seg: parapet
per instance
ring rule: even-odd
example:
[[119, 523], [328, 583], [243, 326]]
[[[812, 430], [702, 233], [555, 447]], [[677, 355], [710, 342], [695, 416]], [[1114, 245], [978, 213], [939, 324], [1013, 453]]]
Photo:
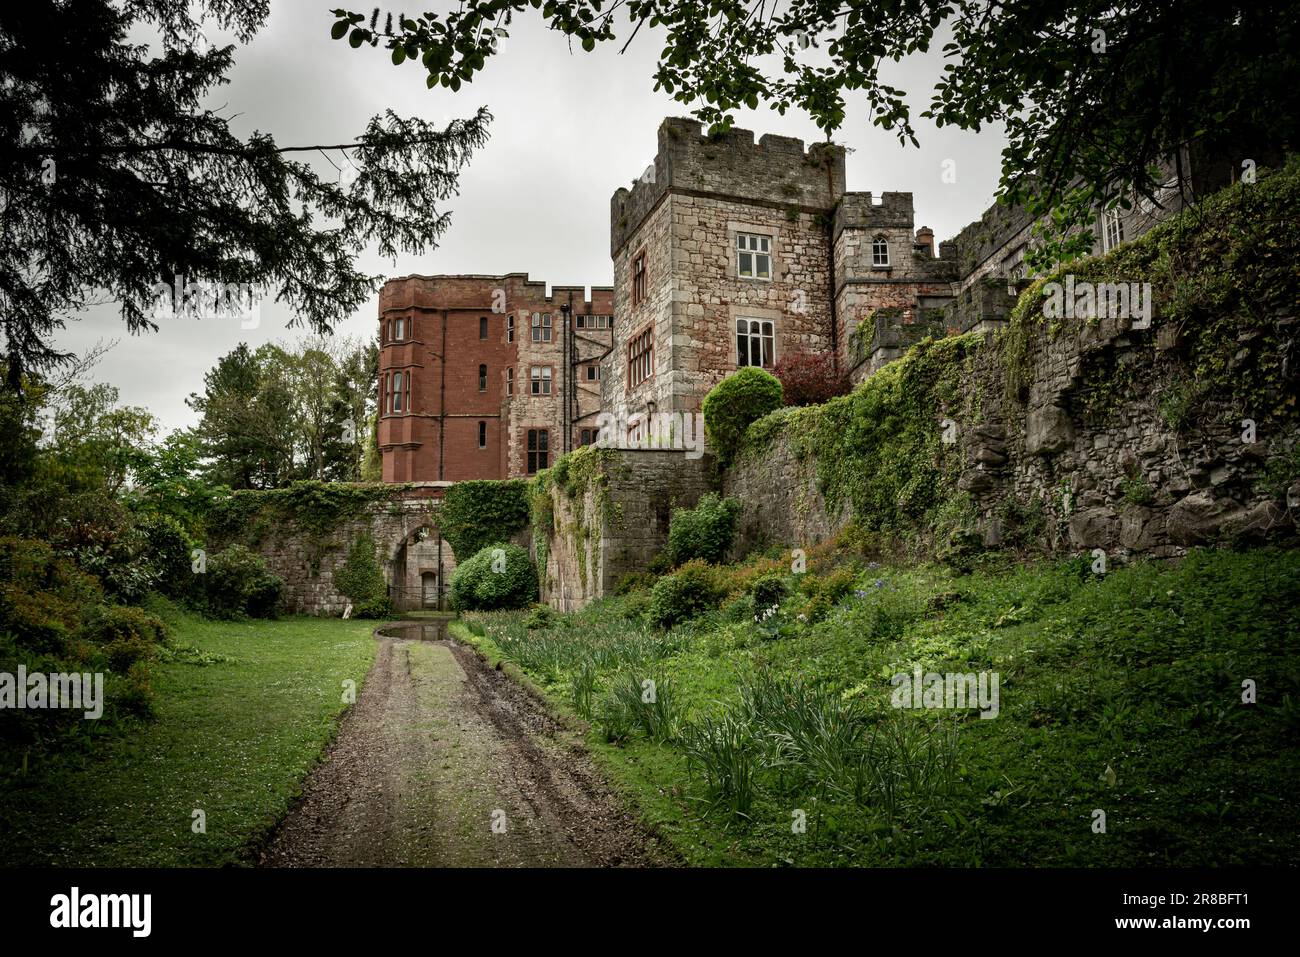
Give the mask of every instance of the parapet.
[[658, 150], [653, 162], [629, 188], [617, 189], [611, 199], [611, 255], [618, 252], [668, 190], [718, 196], [732, 200], [777, 203], [797, 208], [830, 211], [845, 191], [845, 151], [835, 144], [815, 144], [806, 148], [802, 139], [766, 133], [755, 143], [753, 131], [733, 129], [719, 135], [705, 135], [701, 121], [685, 118], [665, 118], [658, 131]]
[[906, 229], [910, 233], [913, 227], [913, 195], [909, 192], [882, 192], [878, 201], [872, 192], [852, 192], [845, 193], [835, 213], [834, 235], [837, 239], [845, 229]]

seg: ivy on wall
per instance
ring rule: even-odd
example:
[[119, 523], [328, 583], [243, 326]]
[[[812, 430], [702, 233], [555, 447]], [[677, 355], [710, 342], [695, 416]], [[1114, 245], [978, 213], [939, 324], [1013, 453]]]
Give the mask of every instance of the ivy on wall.
[[[587, 544], [591, 536], [585, 512], [587, 495], [593, 492], [595, 503], [606, 526], [611, 528], [620, 521], [620, 513], [608, 490], [609, 469], [621, 459], [617, 450], [590, 445], [582, 447], [560, 457], [551, 468], [540, 471], [530, 482], [528, 495], [534, 550], [538, 566], [539, 584], [544, 588], [550, 535], [555, 534], [574, 535], [579, 571], [585, 585], [588, 577], [587, 558]], [[562, 491], [570, 499], [575, 521], [567, 528], [557, 528], [552, 490]]]
[[818, 483], [830, 512], [848, 505], [858, 530], [909, 538], [932, 528], [941, 536], [968, 524], [969, 498], [955, 484], [963, 468], [961, 442], [944, 443], [944, 418], [969, 424], [978, 418], [977, 398], [969, 387], [974, 361], [984, 339], [978, 332], [955, 337], [923, 340], [899, 359], [883, 367], [851, 393], [818, 406], [780, 409], [751, 424], [742, 441], [741, 458], [760, 456], [779, 436], [785, 435], [796, 458], [815, 457]]
[[[1105, 255], [1072, 262], [1037, 281], [1022, 294], [999, 341], [1009, 399], [1025, 402], [1039, 338], [1077, 333], [1082, 325], [1097, 319], [1049, 319], [1044, 316], [1044, 285], [1073, 275], [1075, 283], [1151, 282], [1154, 301], [1152, 329], [1130, 333], [1158, 369], [1159, 381], [1141, 383], [1148, 393], [1158, 397], [1167, 421], [1178, 428], [1196, 422], [1198, 408], [1206, 398], [1228, 403], [1255, 419], [1295, 412], [1295, 363], [1287, 363], [1300, 294], [1300, 230], [1300, 159], [1294, 158], [1280, 171], [1261, 174], [1255, 183], [1238, 182]], [[1125, 392], [1124, 371], [1104, 367], [1112, 358], [1103, 349], [1085, 354], [1086, 412], [1097, 415], [1110, 411]]]
[[338, 590], [354, 604], [354, 616], [360, 618], [386, 617], [391, 611], [385, 578], [376, 556], [376, 547], [373, 537], [367, 533], [361, 533], [355, 539], [344, 562], [335, 574], [334, 583]]
[[529, 518], [529, 502], [528, 483], [524, 480], [473, 480], [456, 483], [449, 488], [438, 512], [438, 524], [444, 538], [451, 546], [458, 561], [465, 561], [487, 545], [508, 541], [528, 524]]
[[323, 482], [311, 480], [295, 482], [285, 488], [262, 490], [240, 490], [214, 500], [206, 515], [206, 530], [209, 536], [219, 539], [259, 540], [265, 532], [284, 522], [290, 522], [318, 537], [323, 537], [378, 503], [392, 500], [413, 486], [404, 484]]

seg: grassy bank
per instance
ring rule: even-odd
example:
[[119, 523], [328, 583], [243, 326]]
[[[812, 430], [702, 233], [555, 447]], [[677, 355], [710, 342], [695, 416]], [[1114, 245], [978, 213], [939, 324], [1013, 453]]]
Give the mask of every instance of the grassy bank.
[[[606, 600], [575, 615], [490, 614], [471, 621], [483, 648], [520, 668], [558, 706], [590, 722], [589, 744], [606, 771], [692, 863], [783, 865], [1195, 865], [1293, 862], [1300, 853], [1300, 817], [1291, 796], [1300, 784], [1300, 638], [1295, 622], [1300, 600], [1300, 551], [1196, 552], [1176, 566], [1140, 563], [1094, 576], [1085, 561], [985, 569], [961, 576], [933, 567], [890, 570], [841, 556], [774, 585], [768, 568], [726, 570], [732, 596], [719, 608], [666, 633], [643, 625], [644, 594]], [[918, 667], [924, 672], [998, 674], [997, 718], [982, 719], [977, 709], [895, 709], [890, 678]], [[755, 590], [762, 612], [778, 592], [777, 612], [755, 622]], [[1256, 704], [1241, 701], [1247, 679], [1258, 689]]]
[[[70, 866], [207, 866], [243, 862], [245, 846], [273, 827], [334, 731], [343, 705], [343, 681], [355, 681], [358, 691], [374, 657], [373, 622], [299, 618], [278, 621], [216, 622], [181, 616], [173, 620], [177, 650], [154, 668], [152, 681], [157, 701], [157, 719], [135, 722], [98, 740], [92, 753], [64, 753], [29, 768], [26, 775], [10, 760], [0, 779], [0, 864]], [[194, 810], [205, 812], [206, 833], [194, 833]]]

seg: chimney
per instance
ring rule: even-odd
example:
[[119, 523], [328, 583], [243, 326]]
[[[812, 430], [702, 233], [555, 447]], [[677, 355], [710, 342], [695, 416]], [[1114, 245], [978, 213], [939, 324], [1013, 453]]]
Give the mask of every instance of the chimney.
[[934, 258], [935, 253], [934, 248], [934, 231], [927, 226], [922, 226], [915, 231], [915, 245], [919, 247], [924, 246], [930, 258]]

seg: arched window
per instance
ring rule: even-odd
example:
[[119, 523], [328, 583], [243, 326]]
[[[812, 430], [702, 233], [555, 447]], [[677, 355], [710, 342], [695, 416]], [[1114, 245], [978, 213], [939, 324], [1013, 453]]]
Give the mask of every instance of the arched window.
[[484, 393], [487, 389], [487, 381], [488, 373], [486, 364], [480, 364], [479, 369], [479, 391]]
[[742, 318], [736, 320], [737, 362], [738, 367], [750, 365], [770, 368], [774, 363], [774, 322]]
[[875, 267], [888, 267], [890, 264], [888, 243], [885, 237], [878, 236], [873, 239], [872, 246], [872, 265]]
[[479, 322], [479, 336], [480, 340], [486, 340], [488, 337], [488, 319], [485, 317], [480, 317]]

